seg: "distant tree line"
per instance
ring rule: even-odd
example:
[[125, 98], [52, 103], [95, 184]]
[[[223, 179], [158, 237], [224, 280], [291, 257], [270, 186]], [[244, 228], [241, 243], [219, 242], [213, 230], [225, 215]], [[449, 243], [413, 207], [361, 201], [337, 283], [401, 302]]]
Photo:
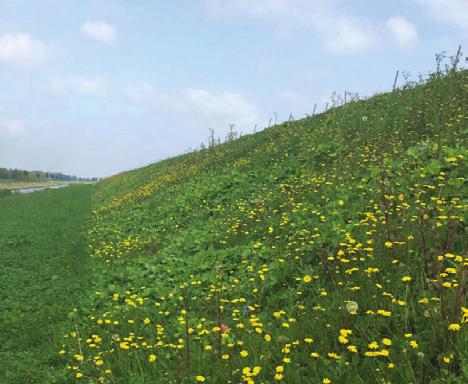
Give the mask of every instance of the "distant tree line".
[[92, 178], [88, 178], [78, 177], [74, 175], [67, 175], [60, 172], [31, 171], [15, 169], [1, 168], [0, 166], [0, 180], [25, 181], [98, 181], [98, 178], [94, 177]]

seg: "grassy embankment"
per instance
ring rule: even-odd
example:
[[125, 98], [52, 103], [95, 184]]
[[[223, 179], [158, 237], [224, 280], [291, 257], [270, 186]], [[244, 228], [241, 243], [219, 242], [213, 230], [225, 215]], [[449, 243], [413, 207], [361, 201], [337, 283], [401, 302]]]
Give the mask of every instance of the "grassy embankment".
[[62, 334], [73, 324], [73, 306], [85, 305], [91, 277], [90, 259], [86, 247], [86, 221], [90, 206], [90, 197], [92, 186], [72, 186], [61, 190], [37, 192], [26, 195], [13, 195], [0, 198], [0, 384], [36, 384], [65, 383], [69, 382], [64, 371], [63, 363], [57, 355]]
[[335, 108], [314, 117], [275, 127], [214, 148], [182, 156], [106, 179], [97, 185], [89, 233], [90, 250], [101, 263], [93, 306], [81, 308], [76, 320], [80, 338], [72, 328], [65, 338], [61, 355], [69, 362], [70, 380], [89, 383], [243, 383], [463, 383], [467, 372], [466, 250], [467, 101], [466, 72], [434, 75], [431, 81]]

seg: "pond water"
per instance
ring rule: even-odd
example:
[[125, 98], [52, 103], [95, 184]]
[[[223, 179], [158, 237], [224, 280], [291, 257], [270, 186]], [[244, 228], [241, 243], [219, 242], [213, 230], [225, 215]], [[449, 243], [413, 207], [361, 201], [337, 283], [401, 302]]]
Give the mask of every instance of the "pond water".
[[69, 186], [68, 184], [63, 184], [65, 185], [59, 185], [43, 187], [24, 188], [22, 189], [12, 190], [12, 193], [20, 193], [24, 194], [49, 189], [58, 189], [63, 188]]

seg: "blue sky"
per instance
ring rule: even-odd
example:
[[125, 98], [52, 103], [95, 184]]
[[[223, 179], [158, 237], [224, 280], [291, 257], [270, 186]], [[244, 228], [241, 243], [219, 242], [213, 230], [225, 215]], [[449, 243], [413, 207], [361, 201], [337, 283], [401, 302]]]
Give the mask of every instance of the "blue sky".
[[316, 102], [321, 110], [333, 92], [351, 91], [366, 95], [387, 90], [391, 87], [396, 70], [404, 70], [416, 75], [434, 69], [434, 54], [443, 51], [454, 54], [460, 44], [466, 47], [468, 32], [468, 0], [352, 0], [166, 0], [0, 0], [0, 166], [57, 171], [84, 176], [105, 176], [177, 154], [206, 142], [209, 128], [213, 128], [219, 136], [224, 137], [230, 123], [236, 124], [236, 130], [246, 133], [265, 126], [275, 112], [280, 120], [286, 120], [291, 112], [297, 118], [311, 112]]

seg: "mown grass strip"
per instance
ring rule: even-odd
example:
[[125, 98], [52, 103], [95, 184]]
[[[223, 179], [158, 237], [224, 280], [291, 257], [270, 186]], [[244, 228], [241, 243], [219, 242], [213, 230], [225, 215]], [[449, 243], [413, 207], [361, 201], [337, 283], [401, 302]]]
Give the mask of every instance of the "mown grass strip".
[[24, 195], [12, 195], [0, 199], [0, 383], [52, 383], [65, 382], [63, 363], [57, 353], [65, 328], [69, 327], [72, 321], [69, 317], [73, 307], [85, 301], [90, 280], [90, 266], [86, 251], [86, 221], [89, 211], [92, 186], [88, 185], [67, 187], [62, 190], [50, 190]]

